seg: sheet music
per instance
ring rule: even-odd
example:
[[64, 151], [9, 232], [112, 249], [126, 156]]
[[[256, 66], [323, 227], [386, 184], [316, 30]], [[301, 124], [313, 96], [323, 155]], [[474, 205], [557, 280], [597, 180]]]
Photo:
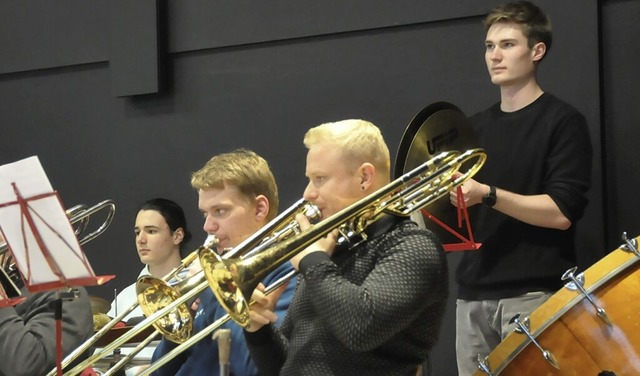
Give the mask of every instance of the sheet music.
[[[0, 207], [0, 226], [7, 242], [10, 246], [18, 267], [27, 279], [27, 284], [40, 284], [59, 281], [60, 277], [55, 274], [50, 263], [55, 265], [66, 279], [96, 277], [81, 249], [75, 234], [57, 195], [55, 194], [42, 198], [30, 200], [35, 196], [54, 193], [37, 155], [20, 161], [0, 166], [0, 204], [15, 203], [11, 205]], [[35, 226], [35, 230], [30, 227], [19, 204], [12, 183], [14, 183], [22, 197], [27, 201], [27, 211]], [[36, 234], [40, 236], [51, 257], [47, 258], [37, 241]]]

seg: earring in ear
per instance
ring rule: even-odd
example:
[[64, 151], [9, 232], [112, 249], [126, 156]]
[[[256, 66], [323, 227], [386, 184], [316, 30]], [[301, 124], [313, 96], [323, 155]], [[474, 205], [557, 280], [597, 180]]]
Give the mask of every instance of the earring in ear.
[[361, 189], [362, 192], [363, 190], [364, 192], [365, 188], [362, 184]]

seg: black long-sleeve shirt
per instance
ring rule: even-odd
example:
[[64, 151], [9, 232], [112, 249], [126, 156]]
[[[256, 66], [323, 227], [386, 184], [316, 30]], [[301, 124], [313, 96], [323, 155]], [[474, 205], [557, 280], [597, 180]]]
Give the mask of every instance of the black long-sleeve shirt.
[[368, 240], [350, 249], [339, 247], [331, 258], [324, 252], [311, 253], [301, 260], [299, 286], [281, 328], [275, 332], [269, 325], [254, 333], [245, 333], [251, 354], [261, 373], [265, 375], [415, 375], [416, 369], [424, 360], [437, 339], [448, 296], [448, 284], [446, 260], [440, 243], [431, 232], [422, 229], [407, 219], [388, 216], [367, 227]]
[[475, 177], [480, 182], [523, 195], [548, 194], [573, 225], [567, 231], [532, 226], [501, 213], [497, 210], [480, 205], [472, 206], [469, 211], [475, 239], [483, 244], [479, 250], [465, 252], [457, 268], [456, 279], [459, 285], [458, 298], [470, 300], [497, 299], [512, 297], [532, 291], [555, 291], [562, 286], [561, 276], [568, 269], [576, 265], [575, 232], [575, 223], [582, 215], [587, 202], [586, 193], [590, 187], [592, 148], [585, 118], [571, 106], [550, 94], [546, 93], [529, 105], [515, 112], [501, 112], [499, 103], [470, 118], [480, 144], [487, 151], [487, 162]]

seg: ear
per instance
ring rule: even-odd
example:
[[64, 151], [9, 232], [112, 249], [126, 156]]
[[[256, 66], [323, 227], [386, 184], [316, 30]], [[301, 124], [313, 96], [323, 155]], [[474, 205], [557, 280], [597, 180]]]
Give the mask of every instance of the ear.
[[539, 61], [545, 56], [546, 52], [546, 46], [543, 42], [539, 42], [533, 46], [532, 51], [532, 59], [535, 63]]
[[258, 195], [255, 199], [256, 208], [255, 215], [255, 219], [258, 221], [262, 221], [266, 219], [269, 213], [270, 207], [269, 201], [266, 196], [262, 195]]
[[375, 167], [371, 163], [365, 162], [360, 166], [359, 171], [361, 182], [360, 180], [361, 191], [365, 191], [373, 184], [375, 175]]
[[179, 245], [182, 241], [184, 238], [184, 229], [180, 227], [181, 228], [177, 228], [173, 233], [173, 244], [175, 245]]

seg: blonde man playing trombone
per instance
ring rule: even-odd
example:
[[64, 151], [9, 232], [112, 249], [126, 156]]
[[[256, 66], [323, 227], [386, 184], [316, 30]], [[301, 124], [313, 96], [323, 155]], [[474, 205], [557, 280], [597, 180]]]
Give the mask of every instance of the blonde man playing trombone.
[[[198, 206], [204, 217], [203, 229], [207, 234], [216, 236], [219, 240], [218, 250], [222, 251], [237, 246], [276, 216], [278, 205], [278, 192], [274, 177], [266, 161], [254, 152], [241, 149], [212, 157], [200, 170], [192, 174], [191, 184], [198, 192]], [[208, 335], [188, 350], [179, 355], [157, 371], [155, 375], [179, 376], [190, 375], [212, 375], [216, 376], [220, 374], [218, 344]], [[249, 355], [244, 339], [241, 327], [233, 322], [229, 322], [221, 327], [231, 331], [231, 354], [229, 370], [234, 375], [257, 375], [258, 373]], [[221, 307], [209, 288], [199, 296], [194, 319], [194, 331], [199, 332], [227, 313]], [[276, 315], [283, 317], [291, 299], [296, 281], [289, 282], [275, 309]], [[177, 346], [173, 342], [163, 339], [153, 355], [153, 362]], [[267, 276], [263, 282], [268, 285], [293, 269], [286, 263]]]
[[[431, 232], [420, 228], [408, 218], [389, 215], [368, 226], [365, 231], [367, 240], [356, 239], [336, 246], [337, 235], [335, 231], [304, 250], [291, 260], [291, 264], [300, 272], [298, 288], [282, 326], [278, 329], [271, 324], [278, 318], [271, 309], [271, 298], [257, 289], [252, 296], [256, 302], [251, 311], [252, 321], [245, 333], [253, 359], [263, 375], [415, 375], [437, 338], [448, 295], [448, 283], [446, 261], [441, 244]], [[303, 196], [321, 209], [323, 220], [390, 183], [390, 159], [388, 149], [378, 128], [369, 122], [358, 120], [346, 120], [340, 122], [323, 124], [308, 131], [303, 142], [308, 149], [306, 171], [309, 182]], [[305, 230], [311, 225], [300, 215], [297, 219]]]

